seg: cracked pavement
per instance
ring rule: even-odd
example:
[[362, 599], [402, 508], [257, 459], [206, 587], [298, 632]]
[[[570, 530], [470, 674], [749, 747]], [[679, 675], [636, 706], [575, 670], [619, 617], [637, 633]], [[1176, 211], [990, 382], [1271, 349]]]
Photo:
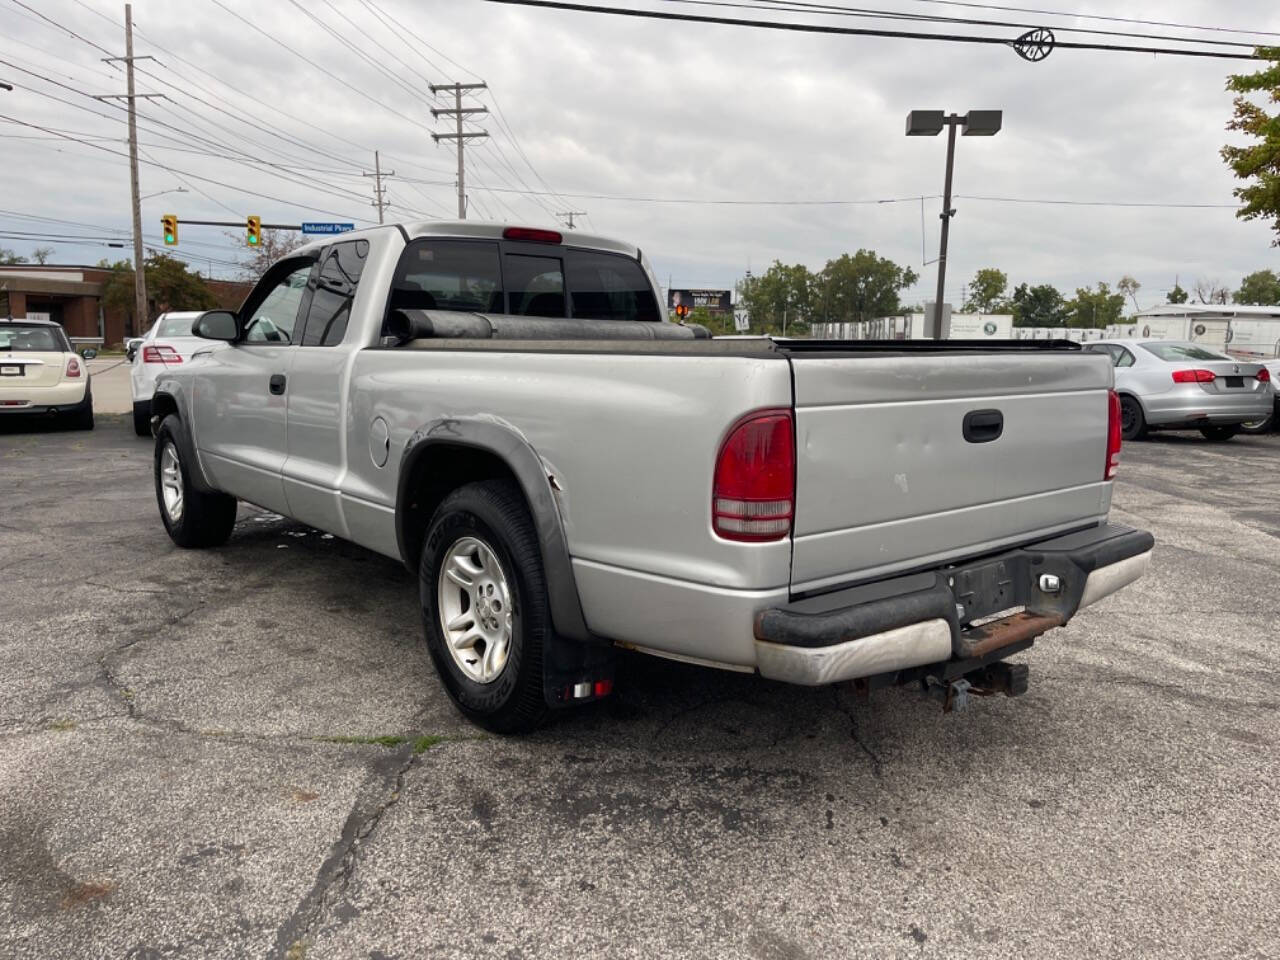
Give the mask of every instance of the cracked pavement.
[[1125, 446], [1114, 516], [1156, 533], [1153, 573], [1017, 657], [1031, 665], [1031, 690], [1020, 699], [990, 698], [951, 716], [913, 691], [806, 690], [629, 655], [621, 661], [616, 696], [519, 740], [480, 736], [450, 706], [420, 645], [412, 578], [394, 562], [246, 506], [227, 548], [193, 553], [172, 548], [156, 515], [148, 443], [106, 417], [93, 433], [0, 432], [0, 690], [0, 957], [266, 958], [569, 957], [1077, 956], [1280, 956], [1280, 650], [1280, 434], [1212, 446], [1193, 433]]

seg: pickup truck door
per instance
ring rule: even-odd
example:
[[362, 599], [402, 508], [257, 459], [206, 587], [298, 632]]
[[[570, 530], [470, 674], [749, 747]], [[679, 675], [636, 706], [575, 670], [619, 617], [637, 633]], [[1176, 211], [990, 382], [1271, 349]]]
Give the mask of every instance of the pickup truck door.
[[218, 488], [269, 510], [289, 513], [280, 472], [286, 456], [286, 423], [290, 365], [295, 351], [293, 340], [307, 282], [315, 262], [314, 256], [287, 259], [273, 266], [254, 289], [240, 313], [243, 334], [238, 342], [211, 352], [197, 380], [193, 404], [196, 441], [206, 468]]
[[[358, 344], [359, 331], [348, 329], [362, 273], [369, 258], [370, 240], [358, 239], [334, 244], [322, 251], [318, 268], [309, 278], [303, 304], [303, 319], [292, 360], [287, 398], [287, 456], [283, 465], [283, 481], [290, 517], [344, 537], [349, 537], [339, 499], [339, 486], [346, 471], [346, 371]], [[367, 285], [366, 298], [372, 298], [373, 285]]]

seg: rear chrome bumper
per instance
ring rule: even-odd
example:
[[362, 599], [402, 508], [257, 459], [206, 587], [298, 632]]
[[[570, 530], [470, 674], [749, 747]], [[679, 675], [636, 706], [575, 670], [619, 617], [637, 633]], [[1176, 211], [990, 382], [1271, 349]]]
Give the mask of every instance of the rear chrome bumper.
[[[865, 587], [761, 611], [755, 621], [756, 662], [762, 676], [797, 684], [816, 685], [883, 675], [945, 661], [998, 657], [1002, 649], [1013, 652], [1048, 630], [1066, 623], [1076, 612], [1131, 583], [1147, 571], [1154, 541], [1149, 533], [1111, 524], [1105, 524], [968, 564]], [[867, 599], [849, 604], [859, 594]]]

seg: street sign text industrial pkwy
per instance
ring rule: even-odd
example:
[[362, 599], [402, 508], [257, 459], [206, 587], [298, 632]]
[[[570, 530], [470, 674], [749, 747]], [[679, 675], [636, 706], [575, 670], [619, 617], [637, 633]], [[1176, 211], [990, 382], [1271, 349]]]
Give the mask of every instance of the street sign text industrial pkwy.
[[325, 223], [315, 222], [309, 223], [305, 222], [301, 224], [301, 232], [304, 234], [335, 234], [355, 230], [354, 223]]

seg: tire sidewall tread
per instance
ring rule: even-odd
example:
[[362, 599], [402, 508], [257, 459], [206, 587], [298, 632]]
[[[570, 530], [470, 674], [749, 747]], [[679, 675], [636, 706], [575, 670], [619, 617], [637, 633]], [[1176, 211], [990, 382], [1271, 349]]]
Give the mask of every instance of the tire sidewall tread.
[[[548, 712], [543, 691], [543, 648], [551, 626], [545, 579], [536, 532], [518, 487], [508, 480], [490, 480], [465, 485], [450, 493], [441, 503], [429, 523], [419, 564], [420, 603], [427, 647], [444, 687], [460, 710], [473, 722], [499, 733], [527, 732], [540, 724]], [[463, 536], [475, 536], [487, 543], [499, 560], [514, 594], [513, 628], [509, 656], [501, 675], [489, 684], [480, 684], [465, 676], [449, 652], [437, 612], [437, 583], [441, 561], [450, 547]]]

